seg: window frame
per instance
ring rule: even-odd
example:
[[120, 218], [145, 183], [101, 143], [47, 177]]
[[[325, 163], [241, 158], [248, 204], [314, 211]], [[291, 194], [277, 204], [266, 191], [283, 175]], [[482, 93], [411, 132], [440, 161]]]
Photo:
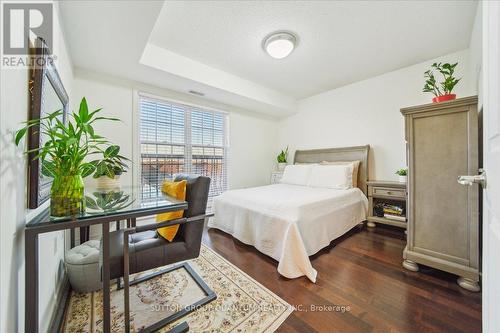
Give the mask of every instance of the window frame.
[[[218, 146], [202, 145], [204, 147], [214, 147], [223, 149], [224, 159], [224, 176], [225, 190], [229, 189], [229, 179], [228, 175], [230, 147], [229, 132], [229, 113], [225, 111], [208, 106], [168, 97], [153, 94], [139, 90], [134, 90], [133, 97], [133, 126], [134, 128], [132, 137], [133, 141], [132, 150], [133, 163], [132, 168], [132, 181], [135, 186], [142, 191], [141, 174], [141, 140], [140, 136], [141, 126], [141, 106], [140, 108], [141, 98], [147, 99], [161, 103], [170, 103], [179, 104], [187, 107], [189, 111], [185, 117], [185, 160], [184, 162], [186, 167], [191, 163], [192, 157], [192, 142], [191, 133], [188, 133], [187, 129], [191, 130], [191, 123], [188, 127], [187, 121], [191, 122], [191, 113], [193, 108], [201, 109], [201, 111], [208, 111], [222, 115], [224, 119], [224, 125], [223, 146]], [[197, 147], [201, 146], [195, 145]]]

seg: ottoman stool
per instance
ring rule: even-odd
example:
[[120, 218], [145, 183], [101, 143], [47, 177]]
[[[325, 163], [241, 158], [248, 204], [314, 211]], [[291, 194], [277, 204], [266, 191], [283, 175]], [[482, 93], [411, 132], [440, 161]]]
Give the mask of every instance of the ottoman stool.
[[71, 286], [75, 291], [84, 293], [98, 290], [102, 288], [101, 281], [100, 262], [100, 240], [90, 240], [69, 250], [66, 254], [65, 259], [65, 264]]

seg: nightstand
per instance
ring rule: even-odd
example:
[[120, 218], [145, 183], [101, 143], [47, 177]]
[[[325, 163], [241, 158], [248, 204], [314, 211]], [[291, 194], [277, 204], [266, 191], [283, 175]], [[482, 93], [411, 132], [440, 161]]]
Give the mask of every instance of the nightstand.
[[[370, 227], [375, 227], [377, 223], [399, 227], [406, 229], [407, 225], [406, 210], [406, 200], [407, 194], [406, 187], [406, 183], [391, 181], [367, 181], [368, 188], [369, 210], [368, 209], [367, 226]], [[404, 215], [398, 219], [379, 216], [375, 216], [374, 207], [378, 204], [385, 204], [397, 206], [403, 208]]]
[[271, 174], [271, 184], [275, 184], [279, 183], [283, 175], [283, 171], [273, 171]]

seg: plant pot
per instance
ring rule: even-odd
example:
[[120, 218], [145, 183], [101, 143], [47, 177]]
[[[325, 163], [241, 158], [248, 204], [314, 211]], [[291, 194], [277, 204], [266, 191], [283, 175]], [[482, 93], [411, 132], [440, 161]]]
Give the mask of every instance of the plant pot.
[[401, 176], [400, 174], [399, 178], [399, 182], [404, 183], [408, 182], [407, 181], [407, 176]]
[[446, 94], [448, 95], [437, 96], [432, 99], [433, 104], [434, 103], [438, 103], [448, 101], [457, 99], [456, 98], [456, 94]]
[[285, 167], [286, 167], [287, 163], [278, 163], [278, 171], [284, 171]]
[[97, 190], [104, 191], [119, 190], [120, 188], [120, 176], [116, 174], [114, 178], [110, 178], [107, 176], [102, 176], [98, 178], [97, 179]]
[[81, 175], [68, 175], [64, 176], [56, 176], [53, 181], [51, 188], [51, 199], [50, 208], [51, 216], [59, 217], [75, 215], [83, 213], [85, 209], [84, 190], [84, 183]]

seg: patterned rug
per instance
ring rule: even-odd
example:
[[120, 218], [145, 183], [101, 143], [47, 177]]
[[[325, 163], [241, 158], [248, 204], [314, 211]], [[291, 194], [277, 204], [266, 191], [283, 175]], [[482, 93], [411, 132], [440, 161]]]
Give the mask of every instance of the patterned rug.
[[[203, 245], [198, 259], [188, 261], [191, 266], [217, 295], [217, 299], [195, 310], [179, 320], [164, 327], [158, 332], [164, 332], [185, 321], [190, 325], [190, 332], [274, 332], [294, 309], [289, 304], [257, 282], [209, 248]], [[185, 307], [193, 304], [205, 296], [203, 292], [184, 268], [172, 271], [130, 287], [131, 331], [136, 332], [142, 328], [150, 325]], [[102, 332], [102, 292], [84, 293], [73, 292], [65, 315], [64, 332]], [[111, 289], [112, 332], [124, 332], [123, 290], [116, 290], [116, 284]], [[137, 273], [131, 279], [141, 276]]]

